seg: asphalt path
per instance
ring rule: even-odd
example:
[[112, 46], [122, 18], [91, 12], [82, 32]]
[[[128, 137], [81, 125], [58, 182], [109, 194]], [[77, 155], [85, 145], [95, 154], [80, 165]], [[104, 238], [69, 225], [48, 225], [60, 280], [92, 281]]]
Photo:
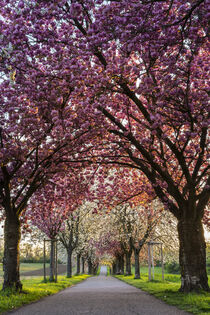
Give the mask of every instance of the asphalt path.
[[175, 306], [170, 306], [148, 294], [117, 279], [106, 275], [106, 267], [102, 265], [100, 275], [97, 277], [92, 277], [70, 288], [68, 288], [52, 296], [45, 298], [38, 302], [23, 307], [16, 311], [12, 312], [12, 314], [21, 315], [69, 315], [83, 315], [87, 314], [92, 315], [132, 315], [136, 314], [147, 315], [189, 315], [189, 313], [179, 310]]

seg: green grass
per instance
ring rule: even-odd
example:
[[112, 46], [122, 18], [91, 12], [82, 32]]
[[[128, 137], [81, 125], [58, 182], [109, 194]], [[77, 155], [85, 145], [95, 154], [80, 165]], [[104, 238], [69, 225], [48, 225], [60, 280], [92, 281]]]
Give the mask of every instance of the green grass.
[[11, 293], [11, 291], [3, 292], [2, 290], [0, 293], [0, 314], [6, 311], [13, 310], [24, 305], [38, 300], [42, 298], [56, 293], [66, 288], [76, 284], [84, 280], [90, 276], [88, 275], [81, 275], [77, 276], [73, 276], [72, 278], [67, 278], [63, 276], [58, 276], [58, 283], [49, 283], [51, 282], [44, 283], [41, 277], [28, 280], [22, 280], [23, 285], [24, 293]]
[[107, 266], [107, 276], [110, 276], [110, 268], [111, 267]]
[[[174, 305], [181, 309], [188, 311], [194, 314], [205, 315], [210, 314], [210, 293], [204, 292], [199, 294], [195, 293], [185, 294], [178, 292], [181, 284], [180, 281], [180, 275], [170, 274], [165, 274], [165, 280], [166, 281], [162, 282], [161, 275], [161, 268], [155, 268], [155, 280], [148, 282], [148, 273], [144, 273], [145, 269], [141, 267], [141, 279], [134, 279], [134, 276], [125, 276], [119, 275], [115, 277], [119, 279], [128, 283], [129, 284], [148, 292], [153, 295], [162, 300], [168, 304]], [[210, 284], [210, 277], [209, 279], [209, 286]]]
[[96, 275], [99, 276], [100, 274], [101, 267], [99, 266], [97, 270], [97, 271]]

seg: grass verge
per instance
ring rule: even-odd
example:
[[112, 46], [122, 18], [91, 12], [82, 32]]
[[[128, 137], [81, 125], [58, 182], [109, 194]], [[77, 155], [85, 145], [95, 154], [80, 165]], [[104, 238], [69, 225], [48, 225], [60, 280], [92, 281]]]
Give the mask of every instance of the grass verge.
[[141, 275], [141, 279], [134, 279], [134, 276], [124, 276], [120, 275], [114, 276], [117, 278], [129, 284], [148, 292], [153, 295], [162, 300], [168, 304], [176, 306], [179, 308], [194, 314], [205, 315], [210, 314], [210, 293], [205, 292], [201, 292], [200, 294], [195, 293], [185, 294], [178, 292], [178, 290], [180, 287], [180, 276], [170, 274], [166, 274], [165, 277], [166, 280], [163, 282], [159, 279], [155, 280], [148, 282], [148, 275]]
[[110, 273], [110, 268], [111, 267], [107, 266], [107, 276], [108, 276], [112, 275]]
[[3, 292], [2, 290], [0, 293], [0, 314], [6, 311], [13, 310], [24, 305], [38, 300], [42, 298], [56, 293], [66, 288], [76, 284], [91, 276], [87, 275], [80, 275], [78, 276], [74, 276], [71, 278], [67, 278], [64, 276], [58, 276], [58, 282], [56, 283], [50, 282], [44, 283], [42, 278], [35, 278], [28, 280], [22, 280], [23, 285], [24, 293], [12, 293], [8, 291]]

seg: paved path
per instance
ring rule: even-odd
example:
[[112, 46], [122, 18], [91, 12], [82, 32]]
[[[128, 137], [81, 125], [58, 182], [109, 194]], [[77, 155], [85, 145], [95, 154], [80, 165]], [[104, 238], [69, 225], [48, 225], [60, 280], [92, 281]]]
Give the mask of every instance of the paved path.
[[64, 290], [53, 296], [45, 298], [40, 301], [27, 306], [23, 307], [16, 311], [11, 314], [22, 315], [86, 315], [84, 314], [93, 315], [155, 315], [185, 315], [190, 314], [173, 307], [166, 304], [144, 292], [117, 279], [112, 277], [106, 277], [106, 267], [102, 267], [100, 276], [89, 278], [83, 282], [73, 287]]

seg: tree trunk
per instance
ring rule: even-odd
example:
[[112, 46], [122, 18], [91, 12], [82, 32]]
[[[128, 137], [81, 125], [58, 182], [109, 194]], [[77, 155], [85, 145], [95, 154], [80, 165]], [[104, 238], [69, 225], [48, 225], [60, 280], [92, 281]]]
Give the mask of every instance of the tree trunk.
[[189, 220], [188, 221], [180, 220], [178, 223], [178, 231], [180, 244], [179, 257], [180, 264], [181, 270], [181, 286], [180, 291], [183, 292], [199, 291], [201, 289], [209, 291], [208, 281], [206, 269], [206, 245], [204, 237], [204, 233], [202, 224], [200, 220], [193, 222]]
[[55, 273], [54, 275], [55, 267], [55, 243], [52, 239], [50, 242], [51, 247], [50, 256], [50, 274], [49, 281], [51, 282], [55, 281]]
[[140, 266], [139, 257], [140, 249], [134, 248], [135, 264], [135, 277], [133, 278], [137, 279], [140, 279]]
[[122, 267], [123, 273], [122, 274], [124, 275], [125, 264], [124, 255], [122, 257]]
[[116, 263], [113, 263], [112, 266], [112, 274], [115, 275], [116, 273]]
[[93, 274], [96, 275], [97, 273], [98, 268], [98, 264], [95, 264], [93, 267]]
[[80, 272], [80, 259], [81, 255], [79, 254], [77, 254], [77, 272], [76, 272], [79, 276]]
[[71, 278], [72, 276], [72, 250], [67, 250], [67, 278]]
[[82, 274], [86, 273], [85, 272], [85, 260], [83, 256], [82, 258]]
[[126, 275], [131, 275], [131, 257], [132, 251], [130, 254], [130, 251], [126, 253]]
[[122, 275], [124, 275], [124, 255], [121, 255], [120, 258], [120, 264], [121, 268], [120, 273]]
[[93, 270], [92, 265], [91, 259], [88, 259], [88, 274], [91, 275], [93, 271], [92, 268]]
[[4, 227], [4, 252], [3, 265], [4, 275], [3, 290], [7, 289], [8, 288], [15, 288], [15, 290], [19, 291], [22, 289], [22, 285], [20, 281], [19, 266], [19, 246], [21, 235], [20, 222], [18, 216], [15, 214], [10, 214], [10, 215], [6, 217]]
[[121, 270], [121, 267], [120, 256], [118, 256], [116, 262], [116, 274], [120, 274]]

